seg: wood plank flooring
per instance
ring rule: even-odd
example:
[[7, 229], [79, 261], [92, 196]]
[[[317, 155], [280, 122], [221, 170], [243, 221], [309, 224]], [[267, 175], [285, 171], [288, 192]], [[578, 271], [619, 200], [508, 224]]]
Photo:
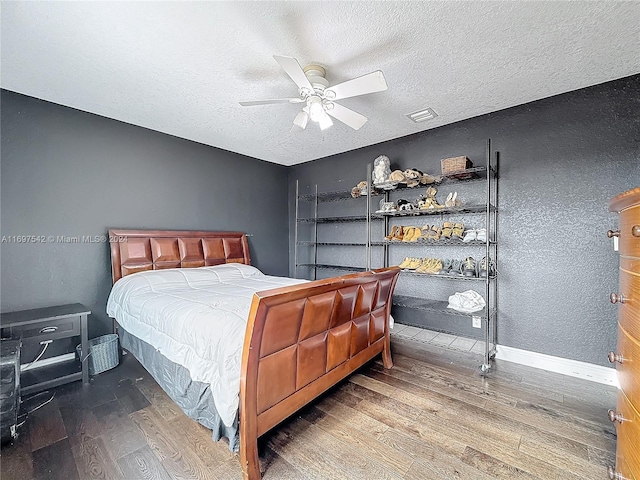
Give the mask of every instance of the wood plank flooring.
[[[397, 337], [392, 342], [394, 369], [385, 371], [380, 360], [371, 363], [261, 439], [261, 463], [265, 480], [330, 479], [455, 479], [598, 480], [607, 478], [606, 467], [614, 463], [615, 429], [606, 417], [607, 409], [615, 404], [616, 392], [614, 388], [499, 361], [485, 378], [478, 373], [479, 355], [456, 351]], [[78, 382], [55, 389], [55, 399], [31, 415], [14, 443], [0, 450], [0, 476], [3, 480], [80, 479], [185, 479], [240, 480], [242, 476], [237, 456], [229, 451], [226, 441], [214, 443], [208, 430], [186, 417], [131, 355], [126, 355], [121, 365], [92, 379], [92, 386], [84, 387]]]

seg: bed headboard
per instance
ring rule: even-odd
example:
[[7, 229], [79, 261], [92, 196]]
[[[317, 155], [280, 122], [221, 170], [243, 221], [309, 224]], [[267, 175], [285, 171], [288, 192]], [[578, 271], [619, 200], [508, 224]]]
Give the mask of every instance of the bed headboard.
[[109, 239], [111, 250], [112, 273], [113, 283], [126, 275], [141, 271], [171, 268], [187, 268], [217, 265], [227, 263], [237, 263], [250, 264], [249, 249], [246, 234], [241, 232], [180, 231], [176, 230], [128, 230], [114, 229], [109, 231]]

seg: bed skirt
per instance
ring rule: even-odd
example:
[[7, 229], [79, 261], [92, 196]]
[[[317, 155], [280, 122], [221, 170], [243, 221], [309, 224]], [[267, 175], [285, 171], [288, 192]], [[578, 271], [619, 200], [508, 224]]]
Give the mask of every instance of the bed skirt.
[[156, 381], [185, 414], [211, 430], [213, 440], [218, 441], [225, 436], [229, 441], [229, 449], [235, 452], [239, 451], [238, 419], [237, 415], [232, 426], [228, 427], [222, 422], [215, 406], [209, 384], [193, 381], [190, 376], [189, 371], [184, 367], [169, 360], [152, 346], [129, 333], [119, 326], [118, 331], [120, 338], [121, 346], [133, 355], [153, 377]]

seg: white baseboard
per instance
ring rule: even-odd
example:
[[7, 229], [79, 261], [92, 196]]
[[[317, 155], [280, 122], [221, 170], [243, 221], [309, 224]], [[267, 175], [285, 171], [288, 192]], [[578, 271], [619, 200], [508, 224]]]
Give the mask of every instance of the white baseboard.
[[544, 370], [612, 386], [619, 387], [619, 385], [615, 369], [579, 361], [534, 352], [500, 345], [497, 345], [496, 359], [503, 360]]
[[27, 366], [30, 364], [23, 364], [20, 368], [21, 372], [27, 370], [32, 370], [56, 364], [73, 360], [77, 357], [75, 353], [66, 353], [68, 354], [59, 355], [57, 356], [39, 360], [30, 366]]

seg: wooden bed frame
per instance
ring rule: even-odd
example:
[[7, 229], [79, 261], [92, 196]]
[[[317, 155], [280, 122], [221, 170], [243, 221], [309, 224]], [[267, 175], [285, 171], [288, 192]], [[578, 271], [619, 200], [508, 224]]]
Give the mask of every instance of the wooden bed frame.
[[[386, 368], [392, 367], [388, 321], [392, 295], [399, 271], [396, 267], [326, 279], [259, 292], [254, 295], [247, 324], [242, 357], [239, 412], [240, 458], [244, 479], [251, 480], [261, 479], [258, 458], [257, 439], [380, 353]], [[239, 232], [109, 230], [113, 282], [129, 274], [145, 270], [207, 266], [233, 262], [251, 264], [246, 234]]]

